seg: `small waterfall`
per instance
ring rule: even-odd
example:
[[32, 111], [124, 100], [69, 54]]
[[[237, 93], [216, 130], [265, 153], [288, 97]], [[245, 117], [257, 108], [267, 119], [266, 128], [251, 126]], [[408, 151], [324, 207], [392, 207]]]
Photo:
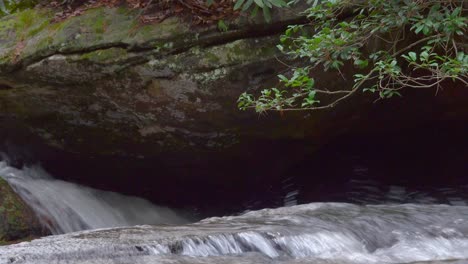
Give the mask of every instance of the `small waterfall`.
[[67, 233], [82, 230], [148, 224], [180, 224], [188, 222], [169, 208], [157, 206], [141, 198], [126, 196], [111, 192], [101, 191], [76, 184], [54, 179], [39, 166], [25, 167], [21, 169], [17, 169], [10, 166], [4, 161], [0, 161], [0, 177], [4, 178], [22, 198], [37, 214], [41, 222], [55, 234]]

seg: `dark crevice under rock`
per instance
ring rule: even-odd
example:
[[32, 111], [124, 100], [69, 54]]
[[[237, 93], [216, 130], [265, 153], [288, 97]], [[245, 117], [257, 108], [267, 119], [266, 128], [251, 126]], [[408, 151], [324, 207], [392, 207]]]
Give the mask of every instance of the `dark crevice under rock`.
[[397, 127], [368, 133], [354, 132], [344, 134], [320, 147], [309, 141], [299, 140], [252, 141], [244, 143], [249, 146], [238, 153], [229, 155], [215, 152], [184, 153], [180, 152], [140, 159], [114, 156], [86, 156], [68, 153], [42, 145], [38, 142], [28, 141], [25, 146], [18, 141], [10, 140], [0, 148], [8, 152], [10, 157], [16, 157], [16, 165], [40, 162], [44, 168], [57, 178], [97, 188], [146, 198], [157, 204], [186, 209], [200, 217], [238, 213], [247, 210], [283, 206], [288, 192], [298, 192], [295, 196], [296, 202], [303, 203], [323, 201], [356, 202], [347, 190], [352, 180], [375, 182], [378, 187], [401, 186], [408, 189], [424, 190], [430, 193], [433, 188], [456, 188], [468, 185], [465, 175], [468, 170], [468, 140], [465, 135], [468, 131], [467, 122], [445, 121], [419, 124], [401, 130]]
[[15, 88], [7, 84], [0, 83], [0, 90], [10, 90]]

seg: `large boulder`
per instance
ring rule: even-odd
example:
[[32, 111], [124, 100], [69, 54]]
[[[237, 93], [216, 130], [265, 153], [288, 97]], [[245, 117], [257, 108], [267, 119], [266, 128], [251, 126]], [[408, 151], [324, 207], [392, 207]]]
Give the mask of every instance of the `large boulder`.
[[[241, 93], [247, 90], [253, 91], [276, 84], [278, 73], [287, 69], [276, 47], [279, 36], [287, 25], [302, 21], [297, 10], [283, 10], [274, 14], [272, 23], [267, 23], [261, 18], [241, 17], [228, 23], [228, 31], [222, 32], [215, 26], [195, 27], [179, 17], [171, 17], [154, 24], [140, 24], [137, 12], [123, 8], [101, 8], [88, 9], [82, 15], [53, 23], [53, 11], [42, 9], [28, 10], [0, 19], [0, 117], [3, 124], [15, 123], [33, 133], [47, 146], [84, 156], [114, 156], [140, 158], [160, 156], [163, 164], [171, 164], [168, 170], [182, 170], [189, 174], [203, 162], [209, 167], [219, 167], [223, 174], [240, 175], [246, 173], [279, 173], [285, 160], [292, 160], [292, 154], [300, 156], [312, 151], [317, 143], [323, 144], [327, 139], [344, 132], [411, 126], [418, 122], [430, 122], [436, 119], [467, 119], [466, 102], [467, 90], [449, 87], [436, 98], [432, 92], [416, 92], [399, 99], [373, 104], [375, 98], [361, 94], [332, 109], [317, 112], [258, 115], [252, 111], [242, 112], [237, 109], [236, 100]], [[340, 74], [316, 72], [316, 76], [331, 89], [349, 87], [352, 83], [341, 78]], [[246, 171], [237, 164], [250, 165], [259, 171]], [[311, 148], [304, 148], [304, 142], [311, 142]], [[288, 153], [288, 159], [282, 158], [282, 153]]]
[[0, 177], [0, 244], [11, 243], [15, 241], [34, 238], [44, 233], [42, 227], [34, 213], [16, 193], [12, 189], [6, 181]]
[[183, 149], [219, 149], [238, 144], [240, 134], [265, 133], [254, 127], [258, 117], [253, 113], [243, 114], [236, 109], [236, 97], [246, 89], [258, 87], [274, 80], [275, 74], [284, 67], [277, 59], [278, 53], [275, 46], [279, 35], [287, 24], [299, 20], [292, 12], [285, 11], [277, 15], [272, 23], [268, 24], [259, 19], [240, 18], [230, 24], [228, 32], [220, 32], [216, 26], [194, 27], [175, 16], [153, 25], [141, 25], [136, 17], [137, 13], [123, 8], [97, 8], [86, 11], [83, 15], [60, 22], [51, 22], [53, 14], [47, 10], [29, 10], [0, 19], [0, 112], [2, 117], [11, 117], [24, 123], [52, 146], [82, 153], [142, 156]]

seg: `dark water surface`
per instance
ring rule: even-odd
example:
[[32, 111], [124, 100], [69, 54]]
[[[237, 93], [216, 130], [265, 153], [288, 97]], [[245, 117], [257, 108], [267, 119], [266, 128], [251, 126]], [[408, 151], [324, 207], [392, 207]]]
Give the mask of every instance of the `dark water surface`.
[[[468, 198], [468, 124], [455, 122], [420, 126], [410, 129], [371, 133], [347, 134], [320, 146], [295, 141], [270, 144], [258, 144], [266, 149], [275, 160], [264, 157], [253, 158], [249, 163], [242, 163], [238, 160], [219, 161], [208, 156], [207, 161], [200, 157], [180, 157], [180, 162], [169, 166], [156, 159], [146, 159], [58, 156], [44, 158], [40, 156], [30, 157], [24, 147], [12, 144], [3, 144], [2, 150], [8, 153], [8, 158], [21, 167], [23, 157], [27, 157], [28, 164], [40, 165], [54, 178], [103, 190], [144, 198], [156, 204], [187, 211], [196, 219], [237, 214], [250, 210], [316, 202], [341, 202], [359, 204], [395, 204], [407, 203], [465, 205]], [[292, 144], [296, 148], [301, 145], [312, 150], [295, 156], [287, 146]], [[290, 165], [276, 169], [281, 160]]]

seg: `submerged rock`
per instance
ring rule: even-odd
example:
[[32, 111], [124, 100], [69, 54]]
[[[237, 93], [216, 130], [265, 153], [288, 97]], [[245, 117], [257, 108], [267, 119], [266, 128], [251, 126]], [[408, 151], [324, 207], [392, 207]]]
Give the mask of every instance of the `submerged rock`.
[[41, 225], [33, 212], [25, 202], [16, 194], [5, 180], [0, 177], [0, 244], [11, 243], [15, 241], [34, 238], [44, 233]]

